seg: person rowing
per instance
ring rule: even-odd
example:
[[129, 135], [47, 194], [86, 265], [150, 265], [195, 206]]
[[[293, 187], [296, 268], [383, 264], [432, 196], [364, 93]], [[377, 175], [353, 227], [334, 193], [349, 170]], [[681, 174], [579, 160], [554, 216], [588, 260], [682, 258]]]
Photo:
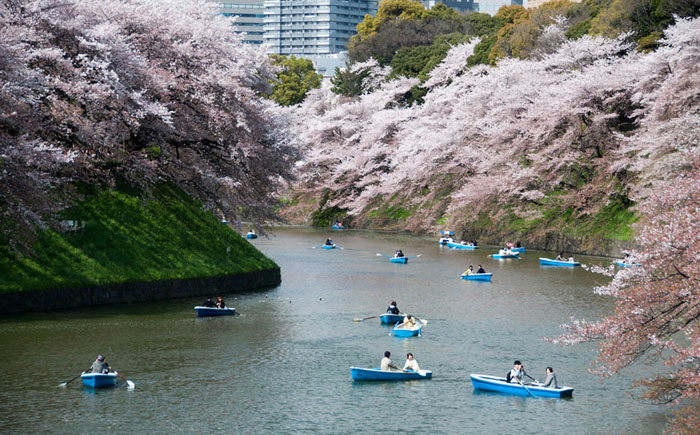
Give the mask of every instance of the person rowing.
[[411, 328], [415, 327], [416, 324], [414, 318], [409, 314], [404, 318], [403, 322], [399, 325], [399, 328], [411, 329]]
[[395, 301], [392, 301], [390, 305], [388, 307], [386, 311], [386, 312], [394, 315], [398, 315], [400, 312]]
[[514, 361], [514, 366], [506, 376], [506, 382], [522, 384], [522, 380], [523, 376], [527, 376], [529, 378], [534, 381], [535, 379], [528, 375], [525, 370], [523, 364], [518, 360]]
[[93, 363], [90, 369], [85, 372], [92, 373], [96, 373], [105, 374], [110, 372], [110, 366], [106, 361], [104, 355], [98, 355], [96, 359]]
[[391, 353], [389, 351], [385, 351], [384, 353], [384, 357], [381, 361], [380, 368], [383, 371], [402, 370], [392, 362], [390, 358]]
[[325, 242], [325, 245], [328, 246], [332, 246], [333, 244], [333, 242], [331, 238], [327, 238]]
[[405, 257], [405, 256], [401, 249], [398, 249], [395, 254], [395, 258], [401, 258]]
[[479, 264], [478, 267], [478, 269], [476, 273], [479, 274], [483, 274], [487, 272], [483, 269], [482, 265]]
[[210, 297], [206, 298], [208, 299], [201, 305], [208, 308], [214, 308], [216, 305], [212, 299], [211, 295]]

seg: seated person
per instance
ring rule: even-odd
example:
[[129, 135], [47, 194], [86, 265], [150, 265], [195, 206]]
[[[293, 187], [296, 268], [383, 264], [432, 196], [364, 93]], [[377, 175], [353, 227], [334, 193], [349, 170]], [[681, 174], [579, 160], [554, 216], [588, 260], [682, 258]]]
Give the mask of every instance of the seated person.
[[561, 251], [556, 258], [557, 261], [566, 261], [564, 255], [563, 251], [562, 253]]
[[404, 371], [411, 370], [417, 372], [421, 369], [420, 368], [417, 362], [414, 358], [412, 353], [407, 353], [407, 359], [403, 368]]
[[220, 295], [217, 299], [216, 306], [218, 308], [225, 308], [225, 304], [221, 296]]
[[389, 351], [385, 351], [384, 356], [381, 361], [380, 368], [383, 371], [401, 370], [391, 361], [390, 357], [390, 353]]
[[254, 229], [250, 229], [248, 233], [249, 234], [255, 234], [255, 233]]
[[559, 388], [558, 385], [557, 381], [556, 376], [553, 372], [553, 371], [552, 367], [547, 367], [546, 370], [546, 380], [544, 384], [542, 384], [542, 387], [553, 388]]
[[571, 255], [570, 257], [569, 255], [568, 262], [572, 263], [575, 262], [574, 257]]
[[334, 245], [333, 244], [333, 243], [332, 239], [328, 238], [327, 239], [325, 242], [325, 245], [330, 246]]
[[387, 313], [398, 315], [400, 312], [395, 301], [392, 301], [390, 305], [387, 309]]
[[478, 265], [478, 267], [477, 274], [481, 274], [486, 273], [482, 266], [483, 265]]
[[527, 374], [524, 368], [524, 366], [520, 361], [516, 360], [514, 363], [514, 366], [508, 374], [507, 373], [506, 381], [510, 383], [515, 383], [522, 384], [522, 380], [523, 376], [526, 376], [533, 380], [535, 380]]
[[471, 265], [469, 265], [468, 269], [462, 274], [465, 275], [470, 275], [474, 274], [473, 266]]
[[400, 249], [398, 250], [397, 250], [395, 254], [395, 258], [401, 258], [405, 256], [401, 249]]
[[515, 247], [519, 248], [522, 247], [521, 241], [517, 241]]
[[202, 306], [212, 308], [216, 306], [214, 302], [212, 301], [212, 297], [208, 297], [206, 301], [202, 304]]
[[409, 314], [404, 318], [403, 322], [399, 326], [403, 328], [411, 328], [415, 327], [416, 324], [414, 318]]
[[99, 373], [104, 374], [109, 373], [110, 369], [109, 365], [105, 360], [105, 356], [99, 355], [93, 363], [89, 371], [89, 372], [94, 373]]

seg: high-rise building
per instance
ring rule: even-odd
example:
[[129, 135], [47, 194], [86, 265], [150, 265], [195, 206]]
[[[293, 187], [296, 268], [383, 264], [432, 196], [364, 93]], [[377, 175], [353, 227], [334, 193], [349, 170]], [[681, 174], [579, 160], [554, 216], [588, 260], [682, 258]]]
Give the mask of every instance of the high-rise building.
[[499, 8], [503, 6], [516, 5], [523, 6], [523, 0], [476, 0], [474, 4], [475, 6], [474, 10], [479, 12], [488, 14], [493, 15], [497, 12]]
[[460, 12], [475, 11], [476, 9], [475, 0], [430, 0], [426, 1], [421, 1], [424, 7], [429, 9], [435, 6], [436, 4], [441, 3], [447, 6]]
[[268, 52], [286, 55], [292, 54], [305, 57], [334, 54], [345, 51], [350, 39], [356, 32], [356, 25], [361, 22], [366, 14], [376, 15], [378, 0], [265, 0], [264, 41], [268, 46]]
[[264, 0], [227, 0], [230, 1], [240, 1], [237, 3], [219, 2], [220, 10], [220, 15], [235, 17], [236, 19], [233, 28], [234, 31], [243, 35], [243, 42], [253, 44], [262, 44], [264, 39]]

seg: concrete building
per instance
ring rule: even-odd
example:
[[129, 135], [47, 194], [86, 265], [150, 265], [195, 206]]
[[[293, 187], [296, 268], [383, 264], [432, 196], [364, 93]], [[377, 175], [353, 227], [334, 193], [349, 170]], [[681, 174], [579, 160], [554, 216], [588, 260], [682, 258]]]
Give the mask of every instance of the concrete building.
[[516, 5], [523, 6], [523, 0], [475, 0], [475, 6], [474, 11], [485, 13], [491, 15], [495, 15], [495, 14], [501, 6]]
[[[547, 2], [551, 1], [553, 0], [524, 0], [524, 5], [522, 5], [526, 8], [536, 8]], [[582, 0], [568, 0], [574, 3], [581, 3]]]
[[262, 44], [264, 40], [264, 0], [227, 0], [230, 2], [219, 2], [220, 10], [220, 14], [225, 16], [236, 17], [234, 28], [235, 32], [243, 34], [243, 42], [253, 44]]
[[429, 9], [435, 6], [436, 4], [441, 3], [460, 12], [476, 11], [475, 1], [479, 0], [429, 0], [427, 1], [421, 1], [424, 7]]
[[376, 15], [378, 0], [265, 0], [264, 41], [268, 47], [268, 52], [286, 55], [292, 54], [305, 57], [318, 56], [324, 56], [345, 51], [351, 36], [356, 33], [356, 25], [363, 20], [366, 14]]

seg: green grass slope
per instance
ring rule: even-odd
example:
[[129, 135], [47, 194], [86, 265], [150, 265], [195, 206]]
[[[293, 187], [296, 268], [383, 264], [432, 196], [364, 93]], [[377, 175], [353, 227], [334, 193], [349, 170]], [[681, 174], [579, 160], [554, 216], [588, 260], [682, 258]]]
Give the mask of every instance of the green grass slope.
[[161, 183], [148, 192], [91, 190], [85, 194], [83, 200], [61, 214], [63, 219], [84, 222], [82, 227], [74, 231], [43, 230], [38, 232], [31, 254], [19, 254], [11, 251], [4, 241], [0, 239], [0, 292], [9, 292], [55, 288], [71, 288], [95, 285], [209, 277], [272, 269], [278, 267], [232, 229], [221, 223], [198, 203], [174, 185]]

